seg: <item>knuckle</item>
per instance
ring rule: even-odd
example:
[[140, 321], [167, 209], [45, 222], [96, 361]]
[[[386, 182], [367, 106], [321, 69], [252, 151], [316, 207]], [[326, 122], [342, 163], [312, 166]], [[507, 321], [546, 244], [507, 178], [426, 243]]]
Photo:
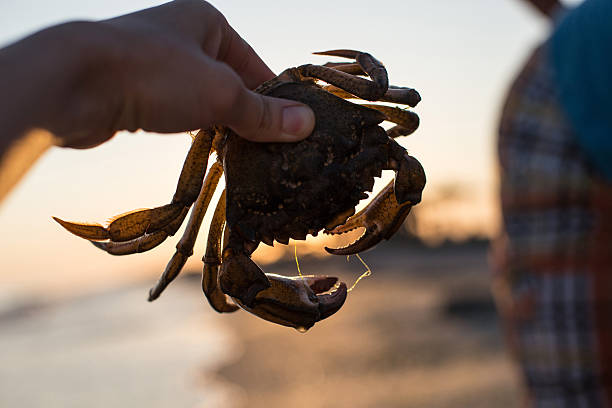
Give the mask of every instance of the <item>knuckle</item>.
[[191, 13], [195, 13], [195, 15], [204, 15], [210, 18], [219, 18], [219, 16], [223, 17], [222, 15], [216, 8], [206, 1], [202, 0], [175, 0], [174, 3], [177, 6], [183, 8]]
[[231, 112], [236, 109], [244, 98], [244, 93], [245, 91], [240, 82], [229, 73], [223, 77], [225, 78], [219, 78], [219, 82], [223, 83], [216, 95], [214, 95], [215, 100], [214, 103], [214, 114], [221, 119], [225, 119], [231, 117]]
[[269, 99], [264, 96], [257, 94], [255, 94], [254, 100], [255, 102], [251, 108], [252, 110], [248, 116], [250, 120], [243, 125], [248, 126], [240, 135], [250, 140], [259, 142], [268, 140], [270, 136], [276, 133], [278, 127], [275, 118], [275, 113], [272, 105]]
[[234, 70], [239, 74], [245, 73], [248, 70], [251, 63], [252, 58], [246, 53], [244, 53], [236, 63], [234, 67]]
[[271, 129], [273, 121], [272, 118], [272, 110], [270, 105], [270, 101], [265, 97], [259, 94], [256, 94], [259, 101], [258, 106], [260, 107], [259, 116], [256, 125], [257, 129]]

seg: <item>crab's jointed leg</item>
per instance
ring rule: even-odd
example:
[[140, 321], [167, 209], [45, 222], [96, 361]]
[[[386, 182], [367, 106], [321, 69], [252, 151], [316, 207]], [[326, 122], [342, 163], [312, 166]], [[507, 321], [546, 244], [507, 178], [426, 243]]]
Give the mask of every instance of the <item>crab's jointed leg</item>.
[[222, 255], [222, 264], [219, 279], [221, 290], [225, 293], [239, 300], [245, 305], [250, 306], [259, 292], [270, 287], [270, 283], [261, 269], [251, 259], [251, 255], [257, 247], [259, 242], [248, 241], [243, 238], [241, 234], [237, 232], [229, 226], [226, 226]]
[[[97, 224], [73, 223], [54, 217], [57, 222], [70, 232], [83, 238], [93, 241], [102, 241], [109, 240], [109, 242], [96, 244], [96, 246], [112, 254], [122, 255], [148, 250], [160, 244], [167, 236], [172, 235], [177, 231], [185, 217], [187, 212], [199, 194], [206, 169], [207, 162], [216, 132], [212, 129], [202, 130], [196, 135], [185, 161], [174, 196], [171, 203], [157, 208], [137, 210], [114, 217], [107, 228]], [[163, 229], [164, 233], [155, 234]], [[125, 243], [120, 245], [116, 243]]]
[[214, 194], [217, 185], [223, 171], [221, 163], [217, 161], [211, 167], [207, 175], [202, 188], [193, 207], [190, 218], [184, 233], [181, 239], [176, 246], [176, 251], [168, 263], [158, 282], [149, 292], [149, 301], [155, 300], [173, 279], [177, 277], [187, 260], [193, 253], [193, 249], [200, 227], [209, 204]]
[[226, 193], [224, 189], [221, 197], [218, 202], [210, 226], [207, 241], [207, 245], [205, 254], [203, 258], [204, 264], [202, 280], [202, 289], [210, 304], [218, 313], [228, 313], [237, 310], [238, 306], [228, 302], [227, 296], [221, 291], [218, 282], [219, 268], [222, 261], [222, 237], [225, 224], [225, 215]]
[[420, 121], [419, 116], [414, 112], [396, 107], [372, 104], [362, 104], [362, 106], [377, 110], [385, 114], [387, 120], [395, 123], [404, 129], [402, 135], [408, 135], [414, 132], [419, 127]]
[[[399, 87], [390, 86], [386, 93], [377, 101], [389, 102], [407, 105], [414, 108], [421, 100], [420, 94], [415, 90], [411, 88]], [[325, 85], [323, 89], [343, 99], [354, 99], [357, 97], [343, 89], [333, 85]], [[345, 71], [344, 70], [343, 66], [333, 68], [344, 72], [354, 72], [351, 67]]]
[[331, 50], [333, 51], [320, 52], [314, 53], [318, 55], [327, 55], [355, 59], [362, 69], [372, 80], [365, 79], [333, 68], [323, 66], [308, 64], [298, 67], [300, 74], [304, 76], [320, 79], [328, 83], [336, 86], [362, 99], [374, 101], [379, 100], [384, 96], [388, 88], [388, 78], [386, 70], [382, 64], [369, 54], [351, 50]]
[[167, 237], [175, 234], [182, 224], [190, 208], [184, 207], [180, 215], [160, 230], [152, 233], [146, 233], [140, 237], [127, 241], [118, 242], [110, 241], [89, 241], [95, 246], [103, 250], [112, 255], [126, 255], [148, 251], [161, 244]]
[[[388, 85], [387, 71], [381, 63], [369, 54], [352, 50], [332, 50], [323, 52], [315, 52], [314, 55], [323, 55], [354, 59], [357, 63], [342, 63], [328, 62], [322, 66], [307, 64], [297, 68], [302, 75], [317, 78], [331, 84], [323, 89], [346, 99], [350, 99], [356, 96], [362, 99], [373, 101], [383, 101], [403, 104], [414, 107], [422, 100], [419, 94], [415, 89]], [[373, 81], [358, 77], [354, 75], [368, 75]]]
[[392, 138], [396, 138], [402, 136], [406, 136], [412, 133], [412, 131], [400, 125], [395, 125], [386, 131], [388, 137]]
[[[368, 75], [364, 70], [359, 63], [346, 63], [338, 62], [340, 63], [333, 62], [329, 62], [323, 65], [324, 67], [333, 68], [336, 70], [341, 71], [353, 75]], [[352, 94], [349, 98], [355, 98]]]
[[414, 89], [406, 87], [402, 87], [396, 86], [391, 85], [385, 94], [380, 100], [380, 101], [396, 103], [403, 104], [407, 105], [411, 107], [416, 107], [421, 100], [420, 94]]

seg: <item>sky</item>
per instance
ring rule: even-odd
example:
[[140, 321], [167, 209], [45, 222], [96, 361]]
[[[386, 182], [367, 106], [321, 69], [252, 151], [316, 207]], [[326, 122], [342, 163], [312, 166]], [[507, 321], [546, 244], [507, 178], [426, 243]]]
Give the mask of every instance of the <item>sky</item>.
[[[462, 192], [463, 202], [460, 206], [433, 209], [429, 216], [454, 231], [472, 230], [493, 234], [497, 226], [495, 135], [500, 106], [510, 81], [531, 49], [547, 36], [548, 24], [519, 0], [473, 0], [329, 1], [311, 0], [306, 7], [296, 10], [299, 4], [262, 0], [255, 2], [221, 0], [212, 2], [275, 72], [305, 63], [325, 63], [329, 57], [312, 56], [310, 52], [340, 48], [351, 48], [370, 52], [385, 64], [392, 84], [413, 87], [421, 93], [423, 100], [415, 110], [421, 116], [421, 126], [414, 134], [399, 141], [424, 165], [428, 179], [424, 200], [437, 198], [450, 187]], [[163, 205], [171, 199], [190, 140], [187, 135], [128, 134], [124, 132], [105, 145], [86, 151], [54, 148], [45, 155], [0, 206], [0, 269], [1, 297], [29, 291], [69, 291], [76, 287], [98, 288], [151, 275], [152, 271], [162, 271], [178, 240], [176, 236], [151, 252], [125, 257], [113, 257], [69, 234], [52, 221], [51, 215], [69, 220], [103, 222], [112, 216], [133, 209]], [[0, 4], [0, 47], [47, 26], [75, 19], [103, 19], [163, 3], [158, 1], [130, 0], [79, 1], [73, 0], [3, 0]], [[196, 245], [195, 254], [188, 265], [199, 268], [206, 238], [203, 232]]]

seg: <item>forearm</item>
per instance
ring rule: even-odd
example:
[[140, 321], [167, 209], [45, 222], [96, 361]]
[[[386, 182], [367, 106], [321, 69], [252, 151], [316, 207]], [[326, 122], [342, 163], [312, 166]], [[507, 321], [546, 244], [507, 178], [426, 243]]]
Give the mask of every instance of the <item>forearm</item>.
[[37, 159], [52, 145], [74, 144], [69, 137], [78, 121], [87, 121], [90, 115], [81, 113], [100, 109], [91, 107], [95, 105], [95, 92], [82, 92], [90, 87], [92, 66], [105, 68], [105, 61], [109, 60], [103, 51], [104, 29], [95, 23], [75, 22], [52, 27], [37, 33], [0, 50], [0, 88], [2, 92], [0, 99], [0, 202]]
[[132, 14], [98, 22], [73, 22], [43, 30], [0, 51], [0, 157], [7, 148], [31, 129], [41, 128], [57, 136], [62, 146], [76, 148], [94, 147], [111, 138], [117, 131], [142, 129], [162, 133], [174, 133], [208, 127], [214, 124], [227, 126], [251, 141], [298, 141], [309, 135], [314, 127], [314, 113], [306, 106], [294, 101], [257, 95], [251, 89], [274, 77], [273, 73], [246, 42], [233, 29], [219, 11], [204, 1], [181, 0], [168, 3]]
[[205, 1], [178, 0], [131, 14], [98, 22], [76, 22], [60, 25], [42, 31], [0, 50], [0, 200], [7, 177], [8, 155], [15, 161], [16, 153], [29, 146], [32, 134], [49, 146], [51, 140], [58, 145], [73, 148], [87, 148], [96, 146], [111, 138], [117, 131], [142, 129], [155, 132], [174, 133], [220, 125], [227, 126], [246, 139], [259, 142], [296, 142], [308, 136], [314, 128], [315, 116], [310, 108], [296, 101], [260, 95], [252, 91], [258, 85], [273, 78], [274, 74], [249, 45], [228, 23], [221, 13]]
[[47, 77], [47, 70], [39, 70], [35, 72], [33, 68], [40, 65], [38, 49], [36, 45], [40, 40], [39, 35], [45, 35], [40, 33], [0, 50], [0, 89], [2, 89], [2, 96], [0, 100], [0, 158], [4, 157], [8, 149], [31, 129], [39, 126], [48, 94], [42, 84], [55, 82]]
[[88, 60], [86, 54], [94, 52], [88, 49], [82, 35], [93, 30], [84, 28], [96, 23], [76, 22], [57, 26], [41, 31], [0, 50], [0, 87], [2, 94], [0, 101], [0, 157], [4, 156], [8, 148], [32, 129], [40, 128], [55, 133], [56, 118], [61, 117], [72, 102], [76, 82], [81, 80]]

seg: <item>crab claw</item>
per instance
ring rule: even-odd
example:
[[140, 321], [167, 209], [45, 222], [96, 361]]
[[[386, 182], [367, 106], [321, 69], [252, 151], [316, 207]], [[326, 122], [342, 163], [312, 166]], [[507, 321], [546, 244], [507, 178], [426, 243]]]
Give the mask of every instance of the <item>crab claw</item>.
[[348, 219], [345, 224], [339, 226], [331, 230], [325, 231], [326, 234], [342, 234], [358, 228], [365, 228], [365, 232], [353, 243], [341, 248], [333, 248], [325, 247], [326, 252], [336, 255], [350, 255], [365, 251], [375, 246], [384, 239], [389, 239], [400, 227], [412, 208], [412, 202], [408, 201], [400, 205], [396, 199], [393, 180], [376, 196], [374, 200], [358, 213]]
[[241, 308], [265, 320], [282, 325], [295, 328], [300, 331], [306, 331], [317, 322], [331, 316], [341, 308], [347, 298], [347, 288], [345, 283], [340, 283], [335, 290], [329, 293], [323, 293], [333, 288], [337, 281], [336, 277], [318, 276], [288, 277], [272, 274], [266, 274], [271, 284], [271, 287], [258, 293], [251, 307], [246, 306], [238, 299], [233, 299]]
[[373, 247], [384, 239], [389, 239], [401, 226], [413, 206], [421, 202], [421, 195], [426, 183], [425, 173], [421, 165], [417, 160], [406, 153], [404, 148], [392, 141], [391, 147], [392, 155], [390, 162], [390, 167], [396, 170], [396, 179], [392, 181], [364, 208], [341, 225], [333, 229], [323, 231], [328, 234], [341, 234], [359, 228], [365, 228], [364, 234], [356, 241], [346, 247], [338, 248], [325, 248], [327, 252], [337, 255], [350, 255], [365, 251]]

